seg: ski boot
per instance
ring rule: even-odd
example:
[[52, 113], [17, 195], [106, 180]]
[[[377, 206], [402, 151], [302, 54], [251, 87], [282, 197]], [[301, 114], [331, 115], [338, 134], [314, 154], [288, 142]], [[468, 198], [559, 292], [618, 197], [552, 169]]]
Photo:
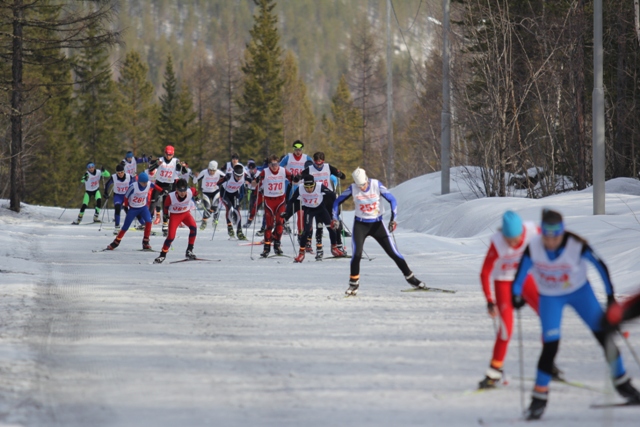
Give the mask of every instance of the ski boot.
[[157, 225], [160, 224], [161, 220], [161, 217], [160, 213], [156, 212], [154, 216], [153, 222], [153, 225]]
[[206, 220], [203, 219], [200, 226], [200, 230], [202, 231], [206, 229], [207, 225], [207, 224]]
[[187, 249], [185, 253], [185, 257], [190, 260], [194, 260], [197, 258], [195, 254], [193, 252], [193, 245], [188, 245]]
[[317, 244], [316, 247], [316, 258], [315, 256], [316, 261], [322, 261], [323, 257], [323, 248], [322, 244]]
[[244, 235], [242, 230], [241, 227], [238, 227], [236, 234], [238, 240], [245, 241], [247, 240], [247, 237]]
[[536, 420], [540, 419], [546, 407], [548, 398], [548, 392], [538, 392], [534, 391], [532, 395], [532, 399], [529, 408], [525, 412], [523, 417], [527, 420]]
[[554, 381], [561, 382], [566, 381], [563, 371], [562, 371], [554, 364], [552, 368], [552, 381]]
[[79, 214], [77, 218], [77, 220], [72, 222], [72, 225], [79, 225], [81, 223], [83, 216], [83, 214]]
[[163, 238], [168, 236], [168, 222], [163, 222], [162, 227]]
[[294, 263], [299, 263], [303, 262], [304, 259], [306, 254], [305, 248], [300, 248], [298, 256], [297, 255], [294, 259]]
[[491, 389], [496, 388], [499, 383], [501, 382], [503, 373], [502, 369], [498, 369], [491, 367], [487, 371], [484, 379], [478, 383], [478, 389]]
[[160, 264], [164, 262], [166, 258], [166, 252], [162, 251], [158, 257], [154, 259], [154, 264]]
[[264, 248], [262, 254], [261, 252], [260, 257], [265, 258], [267, 258], [269, 255], [271, 246], [268, 242], [264, 244]]
[[120, 226], [118, 225], [117, 224], [114, 228], [113, 234], [116, 235], [120, 232]]
[[307, 253], [312, 254], [314, 253], [311, 244], [311, 240], [308, 240], [306, 244], [306, 245], [305, 249]]
[[425, 289], [427, 286], [422, 282], [419, 279], [418, 280], [412, 272], [410, 275], [405, 277], [406, 281], [415, 289]]
[[349, 288], [344, 293], [348, 296], [354, 296], [357, 294], [359, 286], [359, 279], [350, 279], [349, 282]]
[[228, 223], [227, 226], [228, 230], [228, 234], [230, 238], [236, 237], [235, 236], [234, 229], [232, 224], [230, 223]]
[[332, 245], [331, 250], [332, 256], [337, 257], [347, 257], [348, 254], [347, 253], [342, 246], [343, 245]]
[[617, 391], [627, 402], [631, 402], [640, 404], [640, 393], [631, 383], [631, 379], [625, 375], [614, 382]]
[[148, 238], [144, 238], [142, 242], [142, 249], [145, 250], [151, 251], [152, 249], [150, 242]]
[[99, 218], [99, 214], [95, 213], [97, 214], [94, 214], [93, 218], [93, 222], [96, 223], [101, 223], [100, 219]]
[[281, 248], [281, 243], [279, 240], [275, 240], [273, 243], [273, 247], [275, 255], [279, 255], [277, 256], [283, 255], [283, 252]]
[[259, 236], [263, 236], [265, 232], [265, 230], [266, 229], [262, 228], [256, 232], [256, 235]]
[[116, 238], [113, 242], [108, 245], [106, 249], [108, 250], [112, 250], [116, 249], [119, 245], [120, 244], [120, 240]]

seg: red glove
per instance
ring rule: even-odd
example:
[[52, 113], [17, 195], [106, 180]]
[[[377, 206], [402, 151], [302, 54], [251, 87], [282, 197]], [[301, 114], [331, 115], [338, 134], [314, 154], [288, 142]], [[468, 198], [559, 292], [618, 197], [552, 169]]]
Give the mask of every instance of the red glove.
[[340, 224], [340, 222], [339, 221], [334, 219], [334, 220], [331, 221], [330, 228], [334, 230], [337, 230], [339, 228]]

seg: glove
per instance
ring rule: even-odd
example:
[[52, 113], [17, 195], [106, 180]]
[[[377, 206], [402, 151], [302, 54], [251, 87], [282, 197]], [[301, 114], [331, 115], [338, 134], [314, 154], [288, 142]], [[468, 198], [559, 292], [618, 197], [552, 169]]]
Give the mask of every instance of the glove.
[[490, 317], [496, 317], [497, 314], [496, 305], [494, 302], [488, 302], [487, 305], [487, 310]]
[[165, 189], [162, 193], [161, 196], [164, 197], [168, 196], [169, 192], [169, 191]]
[[338, 230], [338, 229], [340, 225], [340, 221], [334, 219], [331, 221], [330, 228], [333, 230]]
[[245, 224], [246, 228], [247, 227], [251, 226], [253, 219], [249, 218]]
[[607, 295], [607, 307], [609, 307], [614, 304], [616, 303], [615, 297], [612, 293], [612, 295]]
[[388, 228], [389, 232], [393, 233], [396, 230], [397, 224], [394, 220], [391, 220], [389, 223]]
[[512, 304], [514, 309], [518, 310], [522, 308], [525, 304], [524, 297], [523, 299], [522, 295], [515, 295], [515, 293], [512, 297]]
[[83, 177], [82, 182], [87, 181], [89, 179], [89, 175], [86, 171]]
[[120, 163], [120, 165], [125, 166], [126, 164], [126, 163], [123, 159]]

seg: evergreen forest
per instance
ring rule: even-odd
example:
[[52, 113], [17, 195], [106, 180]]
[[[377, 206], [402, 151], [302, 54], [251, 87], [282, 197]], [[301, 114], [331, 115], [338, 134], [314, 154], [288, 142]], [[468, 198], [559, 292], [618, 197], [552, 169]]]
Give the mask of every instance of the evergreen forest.
[[[289, 153], [294, 140], [303, 140], [306, 154], [323, 151], [328, 162], [348, 174], [359, 165], [391, 187], [416, 176], [439, 170], [442, 104], [442, 0], [392, 0], [390, 61], [392, 98], [387, 97], [387, 0], [7, 0], [0, 3], [0, 130], [0, 198], [10, 198], [12, 209], [19, 211], [21, 202], [65, 207], [78, 205], [84, 187], [80, 182], [88, 161], [111, 173], [129, 150], [137, 156], [161, 156], [165, 145], [175, 145], [176, 155], [197, 173], [213, 159], [223, 166], [233, 152], [240, 153], [241, 162]], [[593, 86], [593, 2], [585, 0], [451, 0], [452, 165], [480, 171], [482, 184], [477, 190], [480, 196], [508, 196], [515, 189], [526, 189], [531, 198], [591, 186], [591, 97]], [[640, 98], [638, 85], [640, 34], [633, 0], [613, 0], [604, 2], [604, 72], [607, 178], [623, 176], [638, 178], [640, 119], [634, 110]], [[393, 137], [393, 157], [389, 157], [389, 129]], [[393, 109], [391, 122], [386, 118], [389, 101]]]

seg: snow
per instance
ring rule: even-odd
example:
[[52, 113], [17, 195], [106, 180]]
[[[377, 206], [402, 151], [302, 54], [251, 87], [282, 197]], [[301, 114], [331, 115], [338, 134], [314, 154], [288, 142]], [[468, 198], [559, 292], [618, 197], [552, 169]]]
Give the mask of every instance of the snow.
[[[0, 425], [7, 426], [444, 426], [509, 425], [517, 422], [521, 410], [517, 332], [512, 341], [504, 368], [511, 380], [504, 389], [483, 393], [471, 393], [489, 365], [493, 343], [493, 326], [477, 279], [490, 236], [499, 226], [503, 210], [514, 209], [526, 220], [538, 221], [542, 207], [558, 208], [565, 216], [567, 228], [585, 236], [609, 266], [618, 295], [638, 290], [640, 266], [637, 241], [640, 233], [640, 181], [620, 178], [606, 182], [606, 216], [592, 216], [592, 191], [572, 192], [537, 200], [518, 198], [476, 198], [461, 177], [461, 169], [453, 169], [452, 194], [440, 196], [440, 174], [428, 174], [391, 189], [399, 203], [397, 244], [417, 276], [432, 286], [457, 290], [457, 294], [401, 293], [408, 286], [397, 268], [374, 241], [368, 239], [364, 249], [373, 261], [362, 260], [360, 293], [354, 298], [343, 298], [349, 275], [349, 260], [314, 261], [312, 256], [299, 266], [286, 257], [251, 261], [251, 247], [228, 240], [224, 227], [219, 227], [213, 240], [211, 228], [199, 233], [194, 251], [199, 257], [221, 261], [152, 265], [155, 254], [140, 252], [142, 233], [131, 230], [115, 252], [91, 253], [112, 241], [112, 223], [72, 226], [78, 210], [25, 205], [20, 215], [9, 211], [7, 200], [0, 201], [0, 373]], [[552, 383], [550, 401], [541, 423], [550, 426], [637, 426], [639, 409], [589, 410], [590, 403], [618, 400], [613, 395]], [[566, 309], [559, 355], [556, 361], [570, 379], [603, 391], [609, 390], [604, 359], [598, 345], [577, 316]], [[540, 345], [538, 320], [527, 307], [522, 312], [525, 402], [528, 406]], [[186, 248], [187, 231], [181, 228], [166, 261], [180, 260]], [[619, 343], [629, 372], [640, 386], [640, 370], [624, 343]], [[630, 343], [639, 349], [640, 324], [629, 325]], [[604, 301], [602, 282], [589, 272], [599, 298]], [[289, 236], [283, 236], [283, 247], [287, 255], [295, 253]], [[151, 237], [152, 246], [159, 250], [164, 238]], [[347, 225], [354, 215], [346, 211]], [[262, 249], [254, 245], [253, 258]]]

